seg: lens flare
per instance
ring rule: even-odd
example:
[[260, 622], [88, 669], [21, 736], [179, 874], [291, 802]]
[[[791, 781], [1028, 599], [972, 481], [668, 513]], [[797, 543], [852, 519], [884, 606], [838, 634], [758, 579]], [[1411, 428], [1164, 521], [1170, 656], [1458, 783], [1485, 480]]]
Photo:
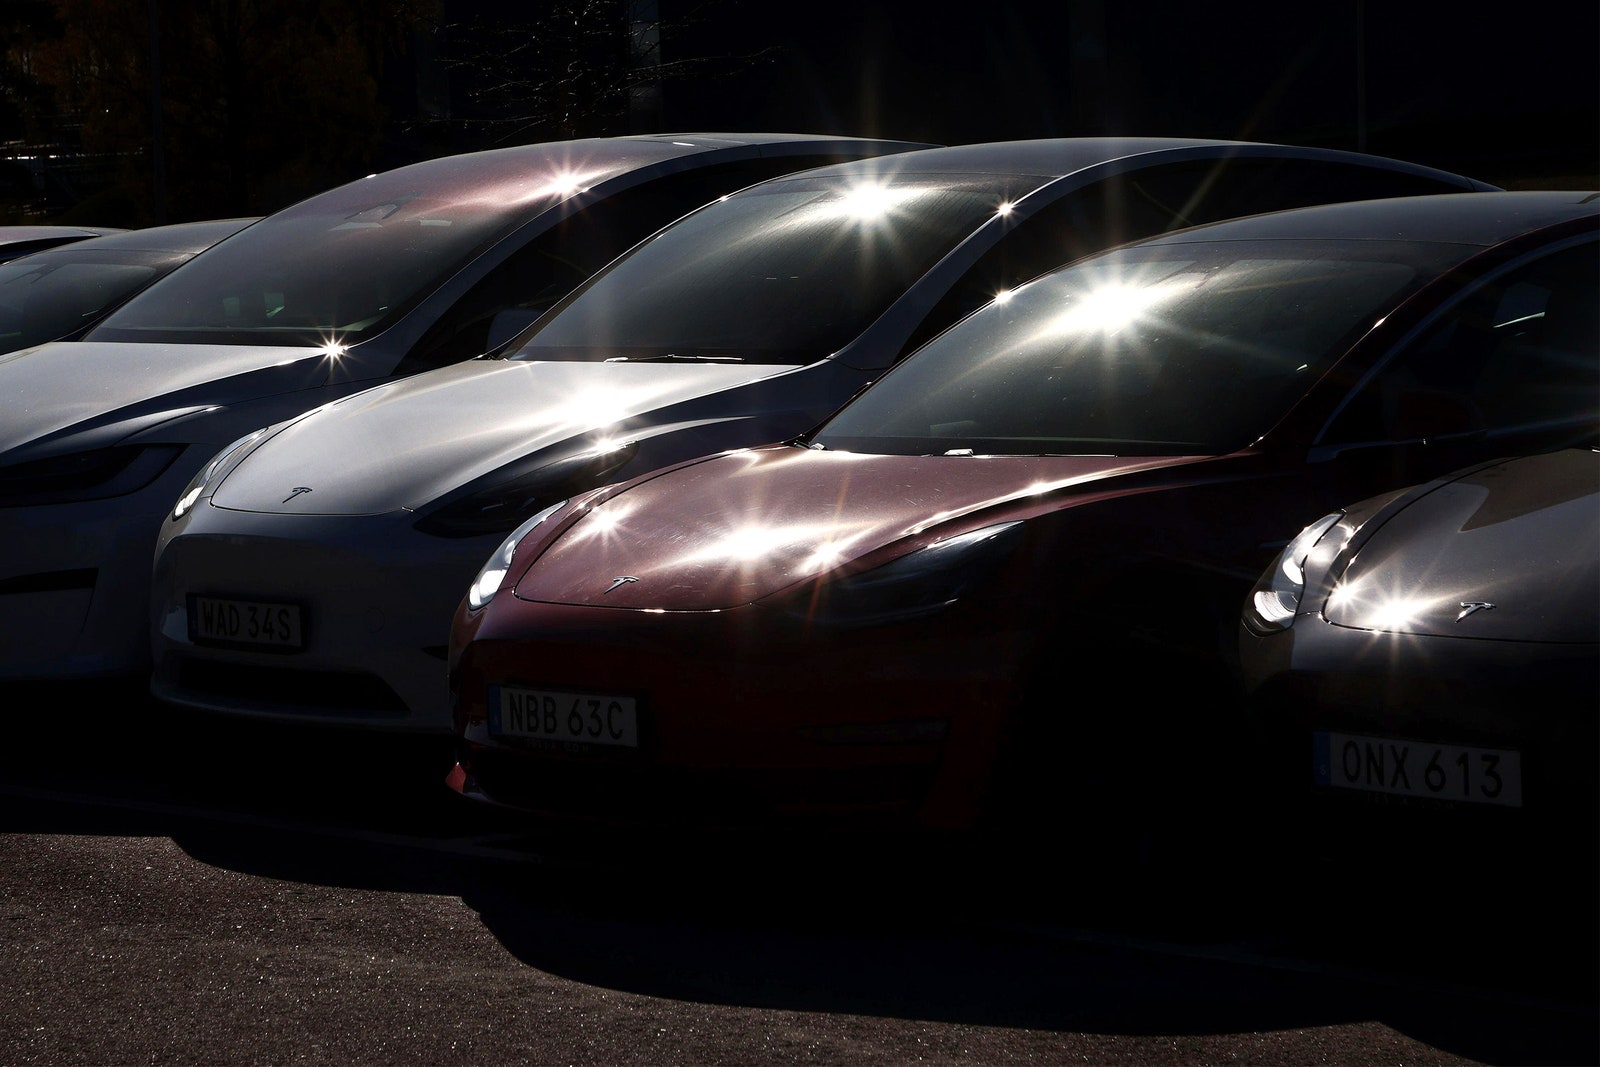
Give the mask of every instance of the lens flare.
[[1150, 308], [1165, 298], [1170, 290], [1169, 286], [1145, 286], [1121, 284], [1109, 284], [1083, 294], [1066, 310], [1049, 323], [1048, 331], [1052, 334], [1095, 332], [1109, 335], [1136, 321]]
[[533, 195], [537, 197], [554, 197], [563, 198], [584, 191], [591, 175], [579, 172], [560, 172], [535, 189]]

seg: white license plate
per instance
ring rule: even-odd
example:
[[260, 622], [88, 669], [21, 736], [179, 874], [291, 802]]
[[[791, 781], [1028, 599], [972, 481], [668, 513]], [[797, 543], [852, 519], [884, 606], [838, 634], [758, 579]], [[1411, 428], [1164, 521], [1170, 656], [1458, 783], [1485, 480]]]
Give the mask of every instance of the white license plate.
[[1520, 755], [1518, 751], [1446, 745], [1420, 741], [1347, 734], [1325, 731], [1313, 733], [1313, 780], [1317, 785], [1362, 791], [1514, 807], [1522, 805]]
[[197, 643], [264, 646], [283, 649], [299, 649], [303, 647], [301, 608], [297, 605], [195, 596], [190, 599], [189, 612], [191, 638]]
[[584, 692], [490, 685], [487, 705], [490, 732], [497, 735], [543, 740], [634, 748], [638, 747], [637, 701], [631, 697]]

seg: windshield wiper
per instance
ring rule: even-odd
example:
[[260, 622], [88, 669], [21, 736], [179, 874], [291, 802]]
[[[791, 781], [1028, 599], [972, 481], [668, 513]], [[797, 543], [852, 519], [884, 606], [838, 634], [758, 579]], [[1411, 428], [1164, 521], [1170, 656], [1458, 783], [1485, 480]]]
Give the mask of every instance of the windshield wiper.
[[607, 358], [603, 362], [680, 363], [724, 363], [728, 364], [745, 362], [742, 356], [730, 355], [718, 355], [691, 353], [664, 353], [646, 356], [620, 356]]

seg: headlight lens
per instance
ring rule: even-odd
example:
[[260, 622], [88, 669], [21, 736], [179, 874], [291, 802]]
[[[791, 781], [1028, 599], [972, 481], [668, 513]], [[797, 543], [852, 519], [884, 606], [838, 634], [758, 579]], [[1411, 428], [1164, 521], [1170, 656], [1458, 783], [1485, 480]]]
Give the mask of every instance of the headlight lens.
[[494, 598], [511, 565], [512, 558], [521, 540], [529, 533], [566, 504], [563, 500], [540, 511], [522, 523], [504, 540], [477, 575], [468, 591], [467, 598], [471, 610], [480, 610]]
[[217, 453], [193, 479], [175, 504], [172, 514], [172, 520], [179, 520], [192, 509], [199, 499], [215, 486], [235, 458], [242, 458], [245, 450], [268, 432], [268, 428], [261, 428], [240, 438]]
[[1305, 585], [1305, 567], [1308, 559], [1328, 532], [1337, 527], [1343, 513], [1334, 513], [1323, 517], [1301, 531], [1282, 551], [1277, 559], [1256, 585], [1247, 601], [1244, 613], [1245, 622], [1255, 632], [1264, 634], [1285, 631], [1292, 626], [1298, 613]]
[[1013, 551], [1021, 536], [1021, 520], [997, 524], [941, 540], [874, 569], [826, 583], [789, 607], [789, 613], [823, 625], [863, 626], [902, 621], [934, 613], [952, 604], [984, 580]]

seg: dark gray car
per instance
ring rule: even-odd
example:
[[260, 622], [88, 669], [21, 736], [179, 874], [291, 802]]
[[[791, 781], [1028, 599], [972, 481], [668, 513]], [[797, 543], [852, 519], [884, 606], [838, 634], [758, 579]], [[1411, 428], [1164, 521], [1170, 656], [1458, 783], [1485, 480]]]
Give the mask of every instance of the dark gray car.
[[[1241, 626], [1240, 653], [1259, 756], [1258, 794], [1298, 829], [1280, 839], [1313, 858], [1348, 855], [1353, 842], [1376, 863], [1461, 864], [1479, 880], [1540, 870], [1554, 889], [1587, 885], [1586, 912], [1593, 916], [1600, 765], [1600, 452], [1586, 446], [1475, 465], [1433, 481], [1347, 506], [1315, 522], [1294, 539], [1251, 594]], [[1597, 317], [1591, 288], [1588, 316], [1591, 347]]]

